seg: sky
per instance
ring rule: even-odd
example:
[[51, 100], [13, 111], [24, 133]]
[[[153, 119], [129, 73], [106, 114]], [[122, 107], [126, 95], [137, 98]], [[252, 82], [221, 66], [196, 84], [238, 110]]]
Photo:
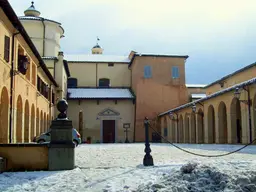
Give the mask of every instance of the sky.
[[[61, 48], [64, 54], [90, 54], [92, 48], [96, 43], [97, 35], [100, 39], [99, 43], [104, 49], [104, 55], [127, 55], [133, 50], [142, 53], [148, 53], [177, 55], [190, 55], [186, 62], [186, 83], [192, 84], [208, 84], [222, 77], [256, 61], [256, 11], [255, 13], [256, 4], [255, 0], [186, 0], [93, 0], [34, 0], [36, 9], [40, 11], [42, 17], [60, 22], [65, 30], [65, 36], [61, 41]], [[18, 17], [24, 15], [23, 11], [31, 5], [31, 1], [25, 0], [9, 0]]]

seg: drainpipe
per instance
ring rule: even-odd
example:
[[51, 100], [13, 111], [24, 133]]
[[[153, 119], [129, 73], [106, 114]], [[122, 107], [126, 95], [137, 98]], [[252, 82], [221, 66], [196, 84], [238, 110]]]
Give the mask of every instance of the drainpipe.
[[42, 21], [41, 19], [43, 26], [43, 52], [42, 57], [46, 56], [45, 55], [45, 31], [46, 27], [44, 22], [44, 18], [42, 18]]
[[15, 36], [19, 34], [21, 32], [17, 32], [12, 35], [12, 39], [11, 56], [11, 62], [10, 79], [10, 104], [9, 121], [9, 143], [12, 143], [12, 135], [13, 119], [13, 95], [14, 79], [14, 74], [15, 76], [14, 69], [14, 40]]

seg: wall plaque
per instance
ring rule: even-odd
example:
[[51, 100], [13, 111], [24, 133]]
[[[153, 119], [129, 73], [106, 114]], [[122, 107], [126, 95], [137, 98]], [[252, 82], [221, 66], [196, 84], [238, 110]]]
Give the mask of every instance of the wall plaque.
[[123, 126], [123, 128], [130, 128], [130, 123], [124, 123]]

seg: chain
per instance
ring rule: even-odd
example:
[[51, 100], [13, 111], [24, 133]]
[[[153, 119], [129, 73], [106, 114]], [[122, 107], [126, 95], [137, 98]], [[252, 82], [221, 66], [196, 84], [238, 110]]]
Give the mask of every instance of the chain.
[[164, 140], [168, 143], [180, 150], [187, 153], [198, 156], [205, 157], [220, 157], [229, 155], [237, 152], [240, 151], [248, 146], [253, 144], [256, 140], [255, 138], [252, 142], [251, 142], [238, 149], [224, 154], [214, 155], [208, 155], [200, 154], [192, 152], [191, 152], [180, 147], [174, 144], [167, 139], [165, 138], [160, 134], [149, 124], [149, 127], [156, 133]]

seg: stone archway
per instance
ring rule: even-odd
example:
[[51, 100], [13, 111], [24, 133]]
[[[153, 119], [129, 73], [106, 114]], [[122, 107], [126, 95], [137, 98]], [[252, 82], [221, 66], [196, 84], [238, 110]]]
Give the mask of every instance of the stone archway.
[[208, 124], [208, 143], [216, 143], [216, 135], [215, 120], [215, 113], [214, 108], [211, 104], [208, 108], [208, 116], [207, 114], [208, 122], [207, 120]]
[[41, 109], [40, 116], [40, 134], [39, 135], [44, 132], [43, 125], [43, 112]]
[[35, 131], [35, 118], [36, 120], [35, 115], [35, 109], [34, 104], [32, 104], [31, 111], [31, 132], [30, 130], [31, 135], [30, 136], [30, 140], [34, 140], [32, 139], [36, 136]]
[[191, 124], [190, 129], [191, 127], [190, 131], [191, 135], [190, 133], [190, 139], [191, 143], [196, 143], [196, 121], [195, 114], [193, 111], [191, 114], [191, 117], [190, 122], [191, 122], [190, 126]]
[[[167, 139], [168, 135], [168, 130], [167, 121], [167, 117], [163, 117], [164, 119], [163, 124], [163, 128], [162, 126], [163, 130], [161, 131], [163, 135], [162, 136]], [[163, 141], [165, 142], [164, 139]]]
[[40, 119], [39, 112], [39, 108], [37, 108], [36, 115], [36, 132], [35, 134], [37, 137], [40, 133]]
[[254, 130], [254, 139], [256, 139], [256, 94], [254, 95], [253, 104], [253, 118], [254, 120], [252, 125], [253, 125], [252, 129]]
[[175, 121], [173, 120], [171, 120], [171, 136], [172, 142], [177, 142], [176, 134], [176, 130]]
[[48, 131], [47, 130], [47, 126], [46, 117], [46, 113], [44, 111], [43, 122], [44, 132]]
[[221, 101], [218, 107], [218, 125], [219, 139], [219, 143], [228, 143], [228, 137], [227, 120], [227, 111], [225, 103], [222, 101]]
[[0, 143], [8, 143], [8, 123], [9, 105], [9, 100], [8, 91], [6, 87], [3, 87], [1, 92], [0, 109]]
[[197, 129], [198, 127], [197, 131], [198, 130], [197, 134], [198, 136], [198, 143], [204, 143], [204, 114], [201, 108], [198, 110], [197, 119]]
[[22, 138], [23, 120], [23, 108], [22, 99], [20, 95], [18, 97], [16, 107], [17, 105], [16, 109], [17, 107], [16, 112], [16, 141], [20, 143], [22, 142], [23, 136]]
[[180, 143], [184, 142], [183, 138], [184, 138], [183, 132], [184, 134], [183, 127], [183, 117], [181, 114], [179, 118], [178, 134], [178, 143]]
[[185, 138], [185, 143], [189, 143], [190, 141], [189, 134], [190, 136], [190, 122], [189, 124], [190, 121], [189, 116], [187, 113], [185, 116], [185, 132], [184, 130], [185, 134], [184, 132], [185, 137], [184, 140]]
[[237, 98], [233, 98], [231, 105], [230, 115], [231, 121], [231, 143], [242, 143], [242, 130], [241, 113], [241, 109], [240, 102]]
[[24, 142], [29, 142], [29, 115], [30, 117], [29, 110], [29, 105], [28, 100], [26, 100], [25, 105], [25, 109], [24, 109], [25, 111], [24, 116], [25, 114], [24, 119]]

